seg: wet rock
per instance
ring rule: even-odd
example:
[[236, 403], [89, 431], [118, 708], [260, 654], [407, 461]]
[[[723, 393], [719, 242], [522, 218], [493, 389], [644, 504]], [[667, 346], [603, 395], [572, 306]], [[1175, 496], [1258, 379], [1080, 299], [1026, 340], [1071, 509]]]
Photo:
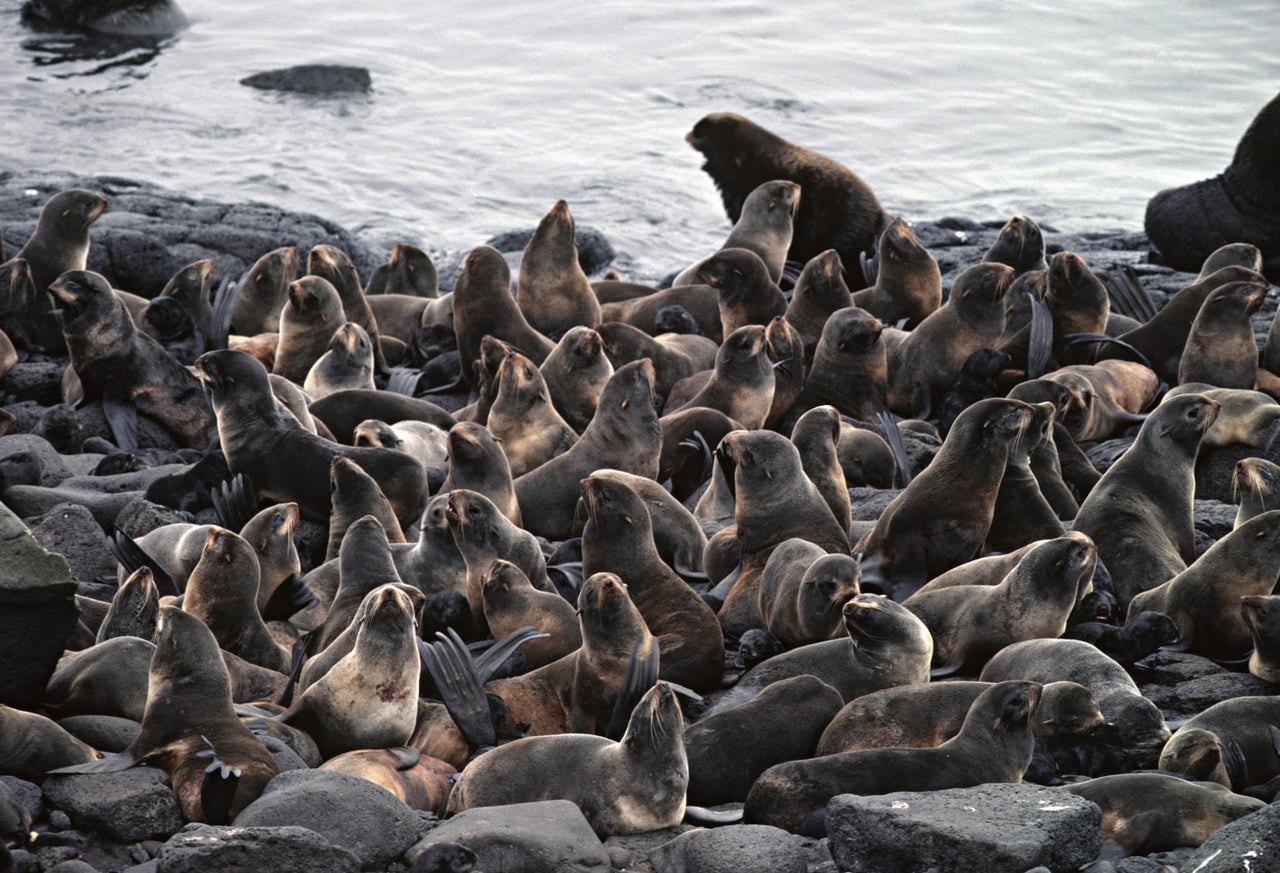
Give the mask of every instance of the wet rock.
[[1056, 872], [1074, 870], [1097, 857], [1101, 847], [1101, 812], [1095, 804], [1054, 789], [1022, 784], [992, 784], [972, 788], [922, 792], [902, 792], [880, 796], [839, 795], [828, 805], [828, 830], [832, 854], [841, 870], [859, 873], [891, 869], [905, 873], [922, 873], [933, 868], [944, 870], [982, 870], [986, 873], [1020, 873], [1041, 864]]
[[168, 837], [182, 828], [185, 823], [177, 796], [171, 788], [167, 774], [159, 769], [140, 767], [118, 772], [50, 776], [42, 786], [47, 802], [67, 813], [77, 828], [99, 833], [116, 842], [129, 843], [144, 839]]
[[1273, 804], [1223, 827], [1211, 835], [1187, 860], [1181, 869], [1190, 873], [1256, 873], [1275, 869], [1275, 859], [1280, 857], [1280, 805]]
[[140, 731], [140, 725], [137, 721], [116, 716], [100, 715], [78, 715], [61, 719], [57, 723], [74, 736], [96, 749], [106, 752], [122, 752], [132, 743]]
[[242, 811], [232, 824], [238, 828], [299, 826], [323, 834], [331, 843], [355, 853], [364, 869], [380, 868], [397, 859], [422, 836], [423, 828], [416, 814], [388, 791], [361, 778], [330, 770], [290, 770], [272, 779], [261, 796]]
[[714, 829], [691, 831], [651, 852], [648, 859], [657, 873], [684, 873], [689, 870], [703, 873], [805, 873], [807, 866], [803, 853], [802, 838], [777, 828], [760, 825], [734, 825]]
[[98, 869], [83, 860], [75, 859], [62, 862], [50, 868], [46, 873], [98, 873]]
[[65, 558], [44, 548], [34, 537], [31, 532], [7, 506], [0, 504], [0, 703], [30, 708], [39, 702], [79, 614], [74, 599], [77, 583]]
[[307, 64], [253, 74], [241, 80], [240, 84], [258, 89], [311, 94], [334, 94], [360, 92], [367, 92], [373, 83], [367, 68], [327, 64]]
[[433, 845], [444, 843], [457, 843], [475, 852], [478, 857], [477, 869], [500, 870], [518, 873], [552, 870], [568, 873], [586, 873], [611, 870], [610, 855], [593, 831], [579, 808], [568, 800], [553, 800], [465, 810], [432, 830], [425, 839], [413, 847], [405, 856], [414, 860]]
[[361, 868], [359, 860], [352, 852], [331, 844], [318, 833], [303, 827], [218, 827], [191, 823], [161, 847], [157, 859], [157, 873], [236, 873], [250, 869], [258, 873], [289, 873], [300, 870], [331, 871], [335, 873], [354, 873]]
[[55, 506], [32, 526], [32, 533], [45, 548], [63, 555], [67, 560], [74, 576], [82, 586], [93, 582], [100, 577], [115, 577], [117, 564], [108, 547], [105, 533], [90, 511], [84, 507], [74, 503], [62, 503]]

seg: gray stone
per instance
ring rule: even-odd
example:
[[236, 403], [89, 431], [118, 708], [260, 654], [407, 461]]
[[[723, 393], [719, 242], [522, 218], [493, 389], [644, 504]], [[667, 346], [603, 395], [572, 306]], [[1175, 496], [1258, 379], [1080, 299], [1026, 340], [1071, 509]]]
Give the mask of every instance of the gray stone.
[[189, 521], [189, 516], [174, 509], [147, 501], [143, 496], [138, 496], [124, 507], [116, 517], [115, 526], [132, 538], [137, 539], [164, 525]]
[[4, 501], [20, 517], [35, 519], [42, 518], [61, 504], [68, 503], [85, 507], [100, 526], [106, 529], [113, 525], [117, 515], [134, 498], [142, 495], [141, 491], [109, 493], [100, 490], [62, 485], [55, 489], [36, 486], [15, 486], [5, 490]]
[[1208, 676], [1169, 686], [1149, 685], [1141, 688], [1143, 694], [1170, 717], [1191, 716], [1220, 702], [1237, 697], [1268, 696], [1276, 693], [1276, 687], [1250, 674], [1225, 671], [1216, 675]]
[[42, 786], [47, 802], [67, 812], [77, 828], [103, 834], [113, 841], [127, 843], [149, 838], [166, 838], [179, 830], [185, 823], [177, 796], [171, 788], [167, 774], [155, 768], [136, 767], [120, 772], [49, 776]]
[[31, 828], [31, 816], [26, 799], [20, 795], [5, 782], [0, 782], [0, 835], [7, 839], [12, 836], [21, 836], [24, 841]]
[[117, 562], [109, 550], [104, 530], [87, 508], [73, 503], [61, 503], [56, 505], [32, 526], [32, 533], [45, 548], [61, 554], [66, 558], [75, 577], [81, 585], [93, 583], [99, 577], [115, 577]]
[[49, 869], [46, 873], [100, 873], [95, 867], [82, 860], [74, 859], [59, 863]]
[[308, 769], [308, 764], [289, 746], [282, 740], [275, 737], [268, 736], [260, 738], [264, 745], [274, 758], [280, 772], [295, 770]]
[[38, 704], [79, 615], [74, 599], [77, 583], [65, 558], [44, 548], [15, 514], [5, 504], [0, 504], [0, 703], [28, 709]]
[[656, 873], [684, 873], [688, 871], [700, 873], [805, 873], [807, 865], [803, 855], [803, 839], [780, 829], [762, 825], [735, 825], [706, 830], [691, 831], [650, 852], [649, 859]]
[[13, 873], [37, 873], [40, 869], [39, 861], [35, 855], [25, 850], [12, 850], [11, 855], [13, 866]]
[[302, 827], [218, 827], [191, 823], [162, 846], [157, 857], [157, 873], [239, 873], [248, 869], [260, 873], [292, 873], [296, 871], [332, 871], [336, 873], [354, 873], [360, 869], [359, 859], [351, 852], [331, 844], [318, 833]]
[[1160, 650], [1138, 662], [1144, 680], [1150, 685], [1173, 685], [1209, 676], [1214, 676], [1225, 672], [1225, 668], [1209, 659], [1195, 654], [1164, 650]]
[[611, 870], [610, 854], [597, 837], [576, 805], [566, 799], [464, 810], [434, 829], [406, 854], [411, 861], [432, 845], [439, 843], [457, 843], [474, 851], [478, 855], [477, 870], [501, 870], [507, 873], [542, 873], [549, 870], [558, 873], [585, 873]]
[[[1199, 556], [1214, 543], [1233, 529], [1238, 507], [1218, 500], [1204, 499], [1195, 499], [1193, 510], [1194, 528], [1196, 536], [1196, 552]], [[1197, 485], [1197, 496], [1201, 493]]]
[[51, 488], [75, 473], [68, 464], [69, 458], [59, 454], [49, 442], [42, 437], [32, 433], [11, 433], [0, 437], [0, 458], [26, 451], [34, 453], [43, 464], [43, 473], [40, 484]]
[[922, 873], [933, 868], [944, 870], [981, 870], [985, 873], [1020, 873], [1041, 864], [1058, 873], [1074, 870], [1097, 857], [1101, 846], [1101, 813], [1097, 805], [1059, 790], [1024, 784], [989, 784], [972, 788], [922, 792], [902, 792], [879, 796], [838, 795], [829, 803], [827, 824], [832, 854], [841, 870], [861, 873], [890, 869], [904, 873]]
[[367, 92], [373, 83], [367, 68], [326, 64], [310, 64], [257, 73], [240, 80], [240, 84], [258, 89], [311, 94], [333, 94], [359, 92]]
[[43, 796], [39, 786], [33, 783], [11, 775], [2, 775], [0, 781], [16, 796], [26, 809], [29, 816], [33, 819], [39, 818], [44, 812]]
[[1211, 835], [1187, 860], [1181, 869], [1184, 873], [1267, 873], [1277, 869], [1277, 861], [1280, 857], [1280, 804], [1272, 804], [1223, 827]]
[[57, 723], [74, 736], [96, 749], [106, 752], [122, 752], [133, 742], [140, 732], [140, 722], [118, 716], [100, 715], [78, 715], [60, 719]]
[[648, 857], [650, 853], [685, 833], [698, 830], [695, 826], [684, 823], [667, 828], [637, 834], [609, 836], [603, 843], [611, 858], [625, 856], [630, 858], [627, 868], [638, 867], [645, 868], [649, 866]]
[[270, 781], [261, 796], [242, 811], [232, 824], [236, 827], [271, 827], [294, 826], [305, 827], [325, 836], [329, 841], [354, 853], [364, 869], [379, 868], [397, 859], [422, 836], [424, 830], [416, 814], [390, 792], [364, 779], [333, 770], [292, 770], [281, 774]]
[[848, 488], [851, 502], [852, 516], [853, 521], [876, 521], [889, 503], [901, 493], [901, 489], [879, 489], [867, 487]]

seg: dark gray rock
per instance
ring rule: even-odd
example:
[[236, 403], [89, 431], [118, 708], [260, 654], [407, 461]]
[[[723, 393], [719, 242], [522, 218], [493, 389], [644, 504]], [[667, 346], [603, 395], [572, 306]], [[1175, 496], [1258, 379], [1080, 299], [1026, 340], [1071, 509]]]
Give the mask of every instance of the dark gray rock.
[[1280, 804], [1272, 804], [1221, 828], [1213, 834], [1186, 860], [1181, 869], [1185, 873], [1260, 873], [1277, 869], [1276, 863], [1280, 855]]
[[465, 810], [434, 829], [405, 855], [412, 860], [433, 845], [440, 843], [457, 843], [475, 852], [478, 858], [477, 868], [483, 870], [502, 870], [508, 873], [537, 873], [554, 870], [558, 873], [586, 873], [611, 870], [610, 855], [593, 831], [578, 807], [569, 800], [554, 800]]
[[91, 512], [84, 507], [73, 503], [62, 503], [55, 506], [32, 526], [32, 533], [45, 548], [63, 555], [67, 560], [74, 576], [81, 585], [89, 584], [99, 577], [115, 577], [118, 563], [109, 550], [105, 533]]
[[[616, 257], [616, 251], [602, 232], [592, 227], [575, 224], [575, 241], [577, 245], [579, 265], [588, 276], [594, 276], [602, 273]], [[490, 246], [505, 254], [521, 254], [532, 237], [535, 228], [507, 231], [488, 240], [485, 245]], [[517, 264], [513, 264], [513, 276], [517, 271]]]
[[1224, 668], [1208, 658], [1189, 653], [1161, 650], [1138, 662], [1142, 671], [1141, 675], [1148, 685], [1173, 685], [1209, 676], [1214, 676], [1226, 672]]
[[181, 829], [185, 823], [177, 796], [171, 788], [167, 774], [155, 768], [138, 767], [120, 772], [50, 776], [42, 786], [47, 802], [67, 812], [77, 828], [100, 833], [114, 841], [126, 843], [153, 838], [166, 838]]
[[261, 796], [242, 811], [232, 823], [234, 827], [305, 827], [323, 835], [332, 843], [355, 853], [364, 869], [380, 868], [397, 859], [423, 835], [423, 829], [417, 814], [389, 792], [370, 782], [348, 774], [331, 770], [290, 770], [272, 779]]
[[649, 866], [648, 857], [650, 853], [685, 833], [698, 830], [695, 826], [682, 823], [668, 828], [636, 834], [608, 837], [603, 843], [611, 858], [625, 858], [630, 860], [623, 866], [630, 868], [638, 867], [643, 868]]
[[292, 873], [296, 871], [332, 871], [336, 873], [354, 873], [360, 869], [359, 859], [351, 852], [331, 844], [318, 833], [302, 827], [217, 827], [201, 824], [189, 824], [161, 847], [157, 859], [157, 873], [238, 873], [249, 870], [259, 873]]
[[35, 784], [11, 775], [2, 775], [0, 781], [16, 796], [26, 809], [29, 816], [33, 819], [39, 818], [44, 812], [43, 796], [39, 786]]
[[164, 525], [190, 521], [190, 516], [172, 508], [149, 502], [142, 496], [138, 496], [128, 504], [118, 513], [115, 526], [131, 537], [136, 539]]
[[12, 850], [11, 855], [13, 866], [13, 873], [38, 873], [40, 866], [38, 859], [34, 854], [24, 850]]
[[67, 503], [84, 507], [104, 530], [112, 526], [119, 512], [136, 497], [142, 495], [142, 491], [110, 493], [81, 487], [63, 485], [55, 489], [36, 486], [16, 486], [5, 490], [4, 503], [22, 517], [37, 520], [44, 517], [58, 506]]
[[879, 796], [838, 795], [828, 805], [828, 829], [832, 854], [841, 870], [859, 873], [892, 869], [901, 873], [923, 873], [933, 868], [944, 870], [981, 870], [985, 873], [1020, 873], [1041, 864], [1058, 873], [1074, 870], [1097, 857], [1101, 846], [1101, 812], [1095, 804], [1058, 790], [1025, 784], [993, 784], [971, 788], [924, 792], [903, 792]]
[[289, 746], [282, 740], [275, 737], [266, 736], [261, 738], [264, 745], [274, 758], [280, 772], [295, 770], [308, 769], [308, 764]]
[[1134, 856], [1113, 862], [1116, 873], [1176, 873], [1182, 865], [1195, 849], [1185, 848], [1144, 856]]
[[[1203, 553], [1214, 543], [1233, 529], [1238, 506], [1216, 500], [1195, 499], [1193, 513], [1197, 556]], [[1199, 485], [1196, 494], [1200, 494]]]
[[74, 599], [77, 583], [65, 558], [44, 548], [7, 505], [0, 504], [0, 703], [29, 708], [39, 703], [45, 688], [79, 615]]
[[873, 522], [877, 520], [889, 503], [901, 493], [901, 489], [879, 489], [867, 487], [848, 488], [850, 497], [853, 521], [864, 521]]
[[98, 869], [84, 861], [76, 859], [61, 862], [50, 868], [46, 873], [99, 873]]
[[648, 857], [656, 873], [685, 873], [690, 870], [699, 873], [805, 873], [807, 866], [803, 853], [803, 839], [780, 829], [762, 825], [735, 825], [706, 830], [691, 831], [656, 849]]
[[74, 736], [96, 749], [106, 752], [122, 752], [132, 743], [140, 731], [140, 723], [123, 717], [104, 715], [79, 715], [61, 719], [57, 723]]
[[[58, 361], [23, 361], [15, 364], [0, 381], [0, 385], [5, 393], [21, 401], [35, 401], [47, 407], [61, 402], [61, 379], [66, 363]], [[16, 427], [15, 431], [28, 429], [25, 427]]]
[[18, 794], [7, 782], [0, 781], [0, 837], [6, 839], [17, 838], [21, 841], [25, 841], [26, 835], [30, 832], [32, 819], [26, 799]]
[[43, 472], [39, 484], [45, 486], [55, 486], [67, 478], [81, 471], [72, 469], [70, 464], [71, 458], [59, 454], [49, 442], [38, 435], [26, 433], [11, 433], [0, 437], [0, 458], [23, 452], [32, 452], [38, 457], [43, 466]]
[[258, 89], [311, 94], [337, 94], [369, 91], [373, 83], [367, 68], [327, 64], [310, 64], [257, 73], [240, 80], [240, 84]]
[[1141, 693], [1165, 713], [1167, 718], [1189, 717], [1220, 702], [1237, 697], [1260, 696], [1269, 696], [1276, 693], [1276, 687], [1247, 673], [1230, 672], [1225, 670], [1217, 674], [1198, 678], [1172, 685], [1149, 685], [1140, 687]]

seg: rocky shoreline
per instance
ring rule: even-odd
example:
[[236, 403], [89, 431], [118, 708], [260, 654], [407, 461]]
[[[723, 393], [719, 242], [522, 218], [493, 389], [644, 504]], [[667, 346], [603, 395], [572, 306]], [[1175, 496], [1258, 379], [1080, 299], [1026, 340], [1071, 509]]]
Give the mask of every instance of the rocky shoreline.
[[[40, 835], [32, 850], [12, 853], [15, 873], [90, 873], [300, 869], [404, 871], [428, 842], [459, 841], [504, 870], [773, 870], [815, 873], [857, 868], [845, 845], [873, 846], [877, 839], [914, 846], [940, 870], [972, 869], [985, 858], [989, 870], [1076, 869], [1097, 855], [1097, 807], [1051, 788], [992, 786], [938, 793], [936, 812], [910, 797], [911, 817], [887, 815], [869, 833], [865, 817], [843, 815], [854, 802], [837, 801], [830, 840], [805, 839], [776, 829], [742, 824], [704, 831], [688, 825], [642, 835], [598, 840], [572, 803], [550, 800], [537, 808], [503, 807], [472, 810], [443, 823], [352, 777], [309, 769], [277, 743], [281, 771], [254, 815], [230, 829], [185, 823], [163, 772], [144, 768], [109, 774], [51, 777], [40, 786], [13, 776], [0, 776], [0, 816], [11, 792]], [[134, 537], [175, 521], [216, 522], [212, 508], [189, 513], [147, 502], [141, 495], [149, 482], [180, 467], [161, 465], [111, 476], [91, 476], [103, 454], [62, 454], [34, 431], [57, 398], [63, 359], [21, 358], [0, 383], [0, 406], [16, 416], [8, 435], [0, 436], [0, 460], [29, 451], [43, 462], [42, 486], [71, 488], [78, 500], [49, 503], [47, 493], [1, 491], [0, 545], [19, 562], [0, 576], [0, 607], [13, 619], [34, 587], [65, 603], [72, 593], [110, 600], [115, 566], [104, 532], [114, 526]], [[182, 265], [212, 257], [218, 277], [240, 277], [261, 253], [280, 246], [330, 244], [346, 250], [364, 278], [388, 254], [324, 218], [261, 205], [202, 202], [142, 181], [52, 174], [35, 178], [0, 172], [0, 230], [11, 254], [32, 231], [41, 206], [55, 191], [77, 186], [103, 192], [112, 205], [94, 227], [88, 266], [119, 287], [151, 298]], [[1275, 686], [1194, 655], [1160, 651], [1140, 664], [1140, 690], [1175, 724], [1220, 701], [1241, 696], [1275, 695]], [[1221, 830], [1201, 848], [1123, 859], [1113, 866], [1120, 873], [1244, 870], [1237, 861], [1248, 850], [1279, 852], [1280, 806], [1274, 805]], [[1075, 251], [1097, 271], [1129, 266], [1158, 308], [1193, 276], [1147, 262], [1148, 242], [1141, 232], [1061, 234], [1044, 227], [1048, 252]], [[1196, 545], [1200, 554], [1233, 528], [1231, 470], [1241, 457], [1258, 456], [1280, 463], [1279, 424], [1262, 450], [1239, 446], [1203, 450], [1197, 466]], [[946, 289], [961, 270], [982, 259], [1001, 223], [944, 218], [916, 223], [912, 229], [938, 262]], [[0, 681], [7, 702], [34, 698], [10, 690], [31, 684], [24, 670], [51, 671], [50, 653], [12, 635], [0, 645]], [[579, 228], [580, 256], [589, 275], [599, 276], [613, 256], [606, 231]], [[304, 571], [322, 561], [327, 529], [303, 522], [297, 532]], [[894, 492], [851, 488], [854, 521], [874, 519]], [[100, 407], [92, 405], [74, 412], [80, 438], [111, 436]], [[165, 432], [142, 422], [140, 449], [174, 454], [178, 448]], [[113, 737], [98, 723], [96, 747], [111, 752], [125, 748], [137, 725], [119, 724]], [[957, 809], [974, 807], [1000, 827], [977, 834], [958, 826]], [[489, 243], [517, 258], [529, 235], [519, 229]], [[1252, 319], [1257, 336], [1264, 342], [1276, 309], [1275, 294]], [[447, 289], [461, 256], [432, 251]], [[39, 639], [41, 625], [30, 625], [25, 639]], [[454, 409], [465, 399], [453, 396], [441, 404]], [[65, 569], [43, 550], [65, 556]], [[1053, 799], [1063, 810], [1044, 811]]]

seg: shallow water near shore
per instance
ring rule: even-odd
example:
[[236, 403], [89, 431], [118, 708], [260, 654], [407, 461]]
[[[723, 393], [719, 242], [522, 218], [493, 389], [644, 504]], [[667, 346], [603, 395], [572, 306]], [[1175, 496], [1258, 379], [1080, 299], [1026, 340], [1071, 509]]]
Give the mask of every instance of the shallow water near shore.
[[[0, 141], [0, 170], [110, 174], [165, 184], [205, 198], [261, 200], [330, 217], [381, 245], [405, 238], [438, 253], [464, 251], [503, 229], [531, 226], [556, 198], [568, 199], [577, 221], [603, 230], [621, 253], [617, 264], [632, 277], [658, 277], [716, 248], [729, 227], [712, 184], [682, 136], [707, 111], [737, 111], [785, 137], [833, 155], [864, 176], [888, 210], [916, 220], [952, 215], [996, 221], [1022, 211], [1060, 230], [1140, 229], [1146, 201], [1156, 190], [1214, 175], [1228, 163], [1239, 135], [1280, 84], [1280, 16], [1271, 0], [1220, 5], [1187, 0], [1118, 5], [1101, 0], [1012, 4], [967, 0], [763, 3], [744, 0], [613, 2], [422, 4], [397, 0], [254, 3], [181, 0], [193, 24], [166, 41], [107, 45], [23, 28], [15, 0], [0, 3], [0, 82], [13, 123]], [[315, 61], [366, 66], [374, 79], [368, 95], [323, 98], [258, 91], [238, 84], [254, 72]]]

